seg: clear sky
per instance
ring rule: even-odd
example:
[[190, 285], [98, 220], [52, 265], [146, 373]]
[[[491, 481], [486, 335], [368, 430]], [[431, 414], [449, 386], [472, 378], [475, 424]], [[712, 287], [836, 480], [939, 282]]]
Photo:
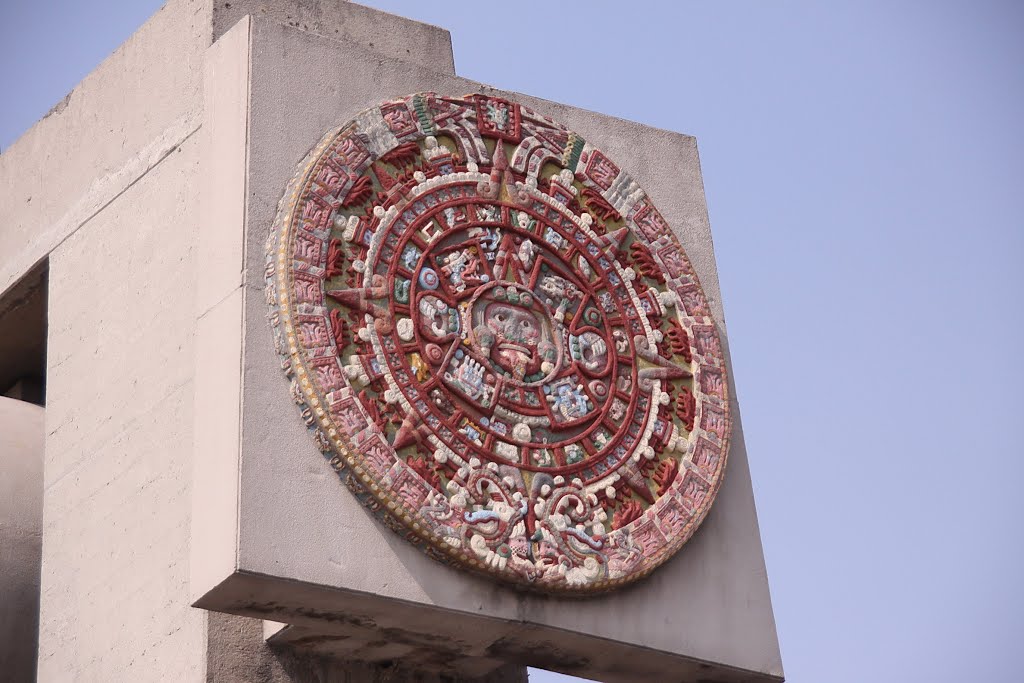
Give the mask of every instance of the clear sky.
[[[1024, 448], [1021, 444], [1024, 328], [1024, 2], [611, 2], [366, 0], [366, 4], [445, 27], [452, 31], [458, 72], [471, 79], [698, 136], [731, 347], [784, 665], [791, 683], [1020, 681], [1019, 649], [1024, 632]], [[0, 149], [8, 146], [134, 30], [161, 3], [150, 0], [0, 2]], [[533, 681], [570, 680], [542, 672]]]

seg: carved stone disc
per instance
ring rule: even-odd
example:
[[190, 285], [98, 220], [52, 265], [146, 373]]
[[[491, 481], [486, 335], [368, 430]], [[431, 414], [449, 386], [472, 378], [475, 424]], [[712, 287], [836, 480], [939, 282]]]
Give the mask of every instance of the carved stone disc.
[[730, 425], [724, 358], [707, 301], [686, 255], [660, 213], [628, 174], [580, 136], [517, 103], [490, 96], [447, 97], [423, 93], [381, 104], [327, 135], [301, 165], [284, 197], [268, 246], [267, 283], [275, 343], [316, 443], [360, 500], [393, 529], [437, 559], [539, 591], [565, 594], [601, 592], [645, 576], [689, 540], [707, 513], [724, 473]]

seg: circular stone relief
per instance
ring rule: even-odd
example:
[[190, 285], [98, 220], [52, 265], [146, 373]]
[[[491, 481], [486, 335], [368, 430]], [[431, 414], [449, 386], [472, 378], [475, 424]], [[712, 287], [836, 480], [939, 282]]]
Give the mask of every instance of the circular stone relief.
[[359, 499], [393, 529], [437, 559], [536, 590], [567, 594], [604, 591], [646, 575], [684, 545], [706, 515], [723, 476], [730, 426], [724, 361], [715, 324], [693, 268], [665, 220], [630, 176], [574, 132], [512, 101], [481, 95], [451, 98], [424, 92], [380, 105], [328, 134], [302, 163], [283, 200], [268, 246], [267, 292], [275, 341], [297, 402], [317, 444]]

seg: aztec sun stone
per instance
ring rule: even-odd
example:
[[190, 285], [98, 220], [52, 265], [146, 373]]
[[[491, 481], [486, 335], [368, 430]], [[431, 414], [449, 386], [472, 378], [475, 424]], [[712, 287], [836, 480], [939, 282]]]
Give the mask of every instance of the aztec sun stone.
[[605, 591], [644, 576], [671, 556], [690, 538], [709, 510], [722, 478], [728, 449], [729, 413], [723, 353], [705, 295], [680, 244], [646, 194], [627, 173], [573, 131], [512, 101], [481, 95], [451, 98], [425, 92], [382, 104], [328, 134], [303, 162], [284, 197], [268, 246], [267, 292], [276, 347], [315, 442], [356, 495], [390, 527], [437, 559], [545, 593], [581, 594]]

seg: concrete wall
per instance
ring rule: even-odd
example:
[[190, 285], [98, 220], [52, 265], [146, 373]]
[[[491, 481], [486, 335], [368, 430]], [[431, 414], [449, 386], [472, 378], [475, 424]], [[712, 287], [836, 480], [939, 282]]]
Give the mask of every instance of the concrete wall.
[[42, 492], [44, 425], [44, 410], [39, 406], [13, 399], [0, 397], [0, 671], [6, 679], [13, 682], [34, 680], [36, 665], [42, 519]]

